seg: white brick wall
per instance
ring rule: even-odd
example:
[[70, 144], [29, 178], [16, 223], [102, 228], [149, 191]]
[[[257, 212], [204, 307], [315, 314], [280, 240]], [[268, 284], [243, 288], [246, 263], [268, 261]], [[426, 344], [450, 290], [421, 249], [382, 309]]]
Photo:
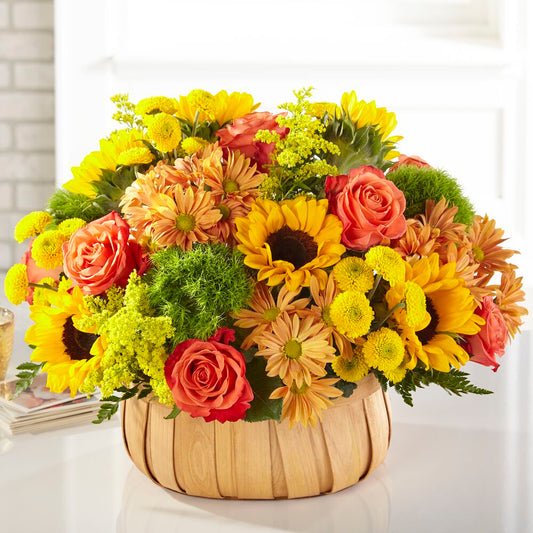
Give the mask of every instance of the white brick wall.
[[47, 198], [54, 189], [54, 43], [53, 25], [54, 7], [52, 0], [29, 1], [16, 0], [0, 0], [0, 274], [9, 268], [14, 261], [19, 261], [23, 248], [12, 239], [14, 226], [20, 217], [33, 210], [43, 209]]

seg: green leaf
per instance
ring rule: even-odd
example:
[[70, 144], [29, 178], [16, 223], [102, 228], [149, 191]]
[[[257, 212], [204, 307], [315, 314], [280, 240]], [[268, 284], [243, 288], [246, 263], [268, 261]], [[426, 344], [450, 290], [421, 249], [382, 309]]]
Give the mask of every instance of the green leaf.
[[163, 418], [167, 419], [165, 420], [175, 419], [181, 411], [175, 404], [170, 414]]
[[351, 396], [357, 387], [356, 383], [347, 382], [343, 380], [339, 380], [334, 386], [343, 392], [343, 397], [347, 398]]
[[266, 359], [259, 357], [255, 357], [247, 366], [246, 376], [253, 390], [254, 396], [249, 408], [246, 412], [245, 420], [249, 422], [257, 422], [265, 420], [272, 420], [281, 421], [282, 399], [270, 399], [270, 394], [277, 388], [283, 386], [282, 381], [277, 377], [271, 378], [266, 375]]
[[100, 408], [97, 414], [97, 419], [91, 422], [94, 424], [100, 424], [106, 420], [110, 420], [113, 415], [118, 411], [118, 402], [114, 403], [105, 403], [101, 404]]
[[16, 383], [14, 397], [15, 398], [32, 385], [33, 381], [37, 375], [41, 372], [44, 362], [39, 363], [29, 362], [24, 362], [16, 368], [21, 371], [15, 376], [19, 379]]

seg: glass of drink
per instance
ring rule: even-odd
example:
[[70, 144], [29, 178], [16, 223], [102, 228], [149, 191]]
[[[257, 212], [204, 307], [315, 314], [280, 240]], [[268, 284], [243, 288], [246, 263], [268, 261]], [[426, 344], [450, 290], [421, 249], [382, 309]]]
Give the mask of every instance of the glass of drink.
[[14, 339], [14, 333], [15, 321], [13, 312], [8, 309], [0, 307], [0, 381], [4, 379], [6, 375], [12, 351]]

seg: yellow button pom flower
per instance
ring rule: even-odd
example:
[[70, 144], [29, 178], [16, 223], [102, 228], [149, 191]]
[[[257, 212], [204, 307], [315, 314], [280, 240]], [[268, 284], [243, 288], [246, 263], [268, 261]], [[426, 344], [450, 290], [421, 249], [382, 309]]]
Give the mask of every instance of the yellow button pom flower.
[[141, 99], [135, 107], [135, 113], [141, 116], [152, 115], [160, 113], [175, 114], [177, 107], [177, 100], [162, 96], [158, 96]]
[[181, 145], [183, 150], [185, 151], [187, 155], [192, 155], [199, 151], [202, 147], [203, 148], [209, 144], [206, 140], [199, 137], [188, 137], [182, 141]]
[[339, 287], [343, 291], [359, 291], [365, 293], [373, 288], [374, 280], [373, 270], [367, 265], [363, 259], [351, 256], [343, 259], [333, 267], [333, 276]]
[[376, 368], [382, 371], [390, 371], [400, 366], [404, 359], [405, 350], [404, 345], [400, 336], [397, 332], [385, 327], [368, 335], [367, 340], [362, 349], [364, 359], [369, 366]]
[[58, 225], [57, 230], [65, 235], [67, 241], [73, 233], [79, 229], [84, 227], [88, 224], [85, 220], [78, 218], [71, 218], [65, 220]]
[[68, 240], [68, 237], [60, 231], [56, 230], [51, 230], [41, 234], [34, 240], [31, 253], [38, 267], [50, 270], [54, 269], [62, 265], [63, 261], [62, 244]]
[[375, 246], [368, 251], [365, 256], [365, 260], [366, 264], [380, 275], [393, 286], [405, 280], [405, 263], [400, 254], [391, 248], [384, 246]]
[[9, 301], [15, 305], [19, 305], [24, 301], [25, 301], [29, 294], [29, 290], [27, 273], [27, 269], [26, 265], [20, 264], [16, 264], [9, 269], [4, 280], [4, 287], [5, 293]]
[[135, 147], [125, 151], [120, 154], [117, 161], [117, 165], [129, 166], [138, 165], [149, 164], [153, 161], [154, 157], [150, 150], [144, 146], [142, 147]]
[[52, 222], [52, 218], [49, 213], [42, 211], [34, 211], [23, 217], [17, 224], [14, 231], [14, 237], [16, 241], [20, 243], [24, 241], [25, 239], [36, 236], [43, 232], [48, 225]]
[[353, 355], [350, 357], [345, 354], [337, 356], [332, 363], [332, 368], [336, 375], [345, 381], [354, 383], [360, 380], [369, 373], [369, 366], [364, 358], [360, 347], [356, 346]]
[[411, 281], [406, 281], [405, 286], [406, 323], [407, 321], [408, 326], [416, 328], [426, 320], [428, 323], [431, 318], [427, 311], [426, 302], [426, 297], [422, 288], [418, 284]]
[[174, 116], [166, 113], [157, 113], [149, 122], [147, 134], [148, 138], [152, 141], [157, 149], [162, 152], [168, 152], [176, 148], [179, 144], [181, 140], [181, 130], [179, 122]]
[[360, 337], [368, 333], [374, 316], [374, 312], [369, 301], [362, 292], [354, 291], [346, 291], [337, 296], [331, 305], [330, 310], [330, 316], [334, 324], [340, 333], [344, 334], [353, 339]]

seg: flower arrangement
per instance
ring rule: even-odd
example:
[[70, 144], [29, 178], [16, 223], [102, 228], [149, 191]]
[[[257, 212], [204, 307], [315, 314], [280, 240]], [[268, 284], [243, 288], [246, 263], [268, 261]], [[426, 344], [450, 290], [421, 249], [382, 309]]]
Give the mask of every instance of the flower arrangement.
[[33, 322], [25, 337], [33, 349], [31, 361], [19, 366], [20, 390], [24, 389], [38, 372], [45, 371], [51, 391], [101, 392], [103, 401], [97, 423], [111, 417], [122, 399], [150, 397], [171, 408], [170, 418], [182, 411], [209, 421], [287, 419], [290, 424], [314, 425], [335, 398], [351, 395], [361, 378], [372, 372], [383, 388], [392, 387], [411, 405], [413, 390], [434, 383], [454, 394], [489, 392], [470, 383], [462, 367], [471, 361], [497, 369], [508, 341], [518, 332], [524, 316], [522, 282], [510, 260], [516, 252], [504, 247], [503, 231], [487, 216], [478, 215], [454, 178], [417, 157], [399, 155], [395, 114], [346, 92], [339, 103], [312, 103], [310, 90], [295, 91], [296, 101], [281, 105], [279, 114], [258, 110], [250, 94], [195, 90], [180, 98], [148, 97], [133, 105], [126, 94], [113, 97], [121, 129], [113, 132], [73, 170], [73, 178], [51, 196], [46, 210], [29, 214], [16, 225], [15, 240], [29, 243], [21, 262], [10, 269], [5, 280], [5, 293], [15, 305], [27, 300]]

